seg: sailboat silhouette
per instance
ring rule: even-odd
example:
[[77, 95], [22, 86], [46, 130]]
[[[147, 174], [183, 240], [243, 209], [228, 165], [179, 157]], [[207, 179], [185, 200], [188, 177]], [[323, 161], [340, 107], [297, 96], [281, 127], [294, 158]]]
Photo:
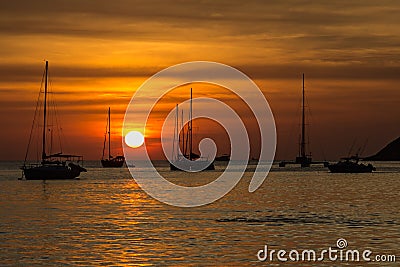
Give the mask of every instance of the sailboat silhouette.
[[181, 170], [190, 171], [211, 170], [215, 170], [214, 162], [206, 158], [201, 157], [193, 152], [193, 107], [192, 98], [193, 100], [192, 87], [190, 90], [190, 102], [189, 119], [187, 129], [187, 136], [186, 141], [183, 133], [182, 141], [183, 153], [180, 153], [181, 136], [178, 132], [178, 117], [179, 113], [178, 106], [176, 106], [176, 116], [175, 133], [176, 139], [173, 144], [175, 154], [173, 156], [173, 160], [170, 164], [170, 170], [175, 171]]
[[[86, 169], [78, 164], [83, 162], [83, 157], [81, 156], [60, 153], [51, 153], [51, 144], [50, 147], [50, 153], [47, 153], [47, 139], [46, 132], [49, 126], [48, 119], [48, 98], [47, 100], [48, 92], [48, 60], [45, 64], [44, 85], [43, 110], [42, 146], [41, 161], [42, 162], [33, 164], [27, 164], [27, 160], [35, 124], [36, 123], [40, 123], [36, 121], [36, 111], [31, 130], [28, 146], [25, 157], [24, 164], [21, 168], [23, 171], [23, 175], [26, 180], [43, 180], [66, 179], [72, 179], [78, 177], [81, 172], [86, 172]], [[56, 124], [59, 120], [55, 120]], [[38, 98], [38, 105], [40, 101]]]
[[[111, 111], [109, 106], [108, 110], [108, 114], [106, 131], [103, 146], [103, 151], [102, 156], [101, 163], [104, 168], [118, 168], [123, 166], [125, 160], [124, 156], [120, 156], [113, 157], [111, 154]], [[106, 142], [108, 138], [108, 157], [106, 158], [105, 159]]]
[[279, 164], [280, 167], [284, 167], [288, 164], [298, 164], [302, 167], [310, 167], [311, 164], [324, 164], [324, 166], [328, 166], [328, 162], [320, 161], [312, 161], [311, 152], [307, 151], [306, 125], [305, 104], [305, 76], [303, 72], [302, 77], [302, 111], [301, 130], [299, 146], [299, 153], [295, 160], [296, 161], [281, 161]]

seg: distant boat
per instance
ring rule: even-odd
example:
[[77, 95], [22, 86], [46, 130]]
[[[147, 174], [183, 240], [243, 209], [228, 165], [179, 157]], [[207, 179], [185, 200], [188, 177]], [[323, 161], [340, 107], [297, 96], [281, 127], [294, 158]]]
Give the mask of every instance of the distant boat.
[[328, 169], [333, 173], [371, 173], [371, 172], [376, 170], [376, 168], [371, 164], [365, 165], [367, 164], [359, 163], [360, 158], [356, 154], [355, 156], [343, 158], [337, 163], [328, 165]]
[[279, 163], [279, 167], [284, 167], [288, 164], [298, 164], [302, 167], [310, 167], [311, 164], [324, 164], [325, 167], [329, 163], [322, 161], [312, 161], [311, 153], [306, 151], [307, 142], [306, 141], [306, 126], [305, 105], [305, 99], [304, 72], [302, 76], [303, 77], [302, 84], [302, 116], [301, 131], [299, 147], [299, 153], [295, 160], [296, 161], [282, 161]]
[[[104, 168], [118, 168], [123, 166], [125, 160], [124, 156], [119, 156], [113, 157], [111, 154], [111, 126], [111, 115], [110, 108], [109, 106], [106, 130], [103, 146], [103, 152], [102, 156], [101, 163]], [[107, 139], [107, 135], [108, 137], [108, 158], [104, 158], [105, 154]]]
[[[26, 154], [24, 164], [21, 168], [23, 171], [23, 175], [26, 180], [44, 180], [67, 179], [73, 179], [79, 176], [81, 172], [86, 172], [86, 169], [80, 166], [79, 163], [83, 161], [83, 157], [74, 155], [63, 154], [62, 152], [52, 154], [51, 152], [47, 155], [47, 150], [48, 148], [46, 143], [47, 139], [46, 135], [48, 123], [48, 102], [47, 98], [48, 92], [48, 60], [45, 64], [44, 84], [43, 115], [42, 145], [41, 163], [29, 164], [28, 165], [27, 160], [35, 124], [40, 122], [36, 120], [36, 115], [38, 111], [36, 109], [34, 121], [32, 126]], [[38, 101], [37, 107], [40, 107], [39, 103], [40, 99]], [[57, 118], [54, 122], [58, 122]], [[49, 149], [51, 150], [51, 144]]]
[[179, 113], [178, 106], [176, 106], [176, 111], [175, 138], [173, 145], [174, 150], [175, 154], [173, 156], [174, 158], [172, 163], [170, 163], [170, 170], [174, 171], [203, 169], [204, 170], [215, 170], [214, 162], [200, 156], [193, 152], [193, 137], [192, 106], [192, 87], [190, 90], [190, 103], [189, 120], [187, 130], [187, 136], [185, 141], [185, 133], [183, 130], [182, 139], [183, 154], [179, 153], [180, 149], [181, 139], [178, 130]]

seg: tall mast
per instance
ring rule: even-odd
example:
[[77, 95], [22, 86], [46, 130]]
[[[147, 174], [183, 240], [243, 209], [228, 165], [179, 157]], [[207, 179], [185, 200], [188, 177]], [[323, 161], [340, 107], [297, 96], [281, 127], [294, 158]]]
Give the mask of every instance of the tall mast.
[[192, 129], [192, 87], [190, 90], [190, 105], [189, 122], [189, 160], [192, 160]]
[[[184, 155], [186, 154], [185, 145], [185, 131], [183, 125], [184, 127], [183, 121], [184, 117], [183, 113], [183, 109], [181, 112], [181, 125], [180, 129], [182, 129], [182, 154]], [[180, 143], [180, 135], [179, 137], [179, 145]]]
[[174, 159], [178, 159], [179, 155], [180, 142], [179, 133], [179, 127], [178, 129], [179, 121], [179, 111], [178, 104], [176, 104], [176, 114], [175, 127], [175, 131], [174, 135], [176, 139], [175, 147], [176, 151], [176, 155], [174, 152], [176, 158]]
[[44, 109], [43, 124], [42, 143], [42, 162], [44, 162], [46, 158], [46, 132], [47, 124], [46, 126], [47, 112], [47, 95], [48, 77], [48, 61], [46, 61], [45, 68], [45, 83], [44, 102]]
[[111, 158], [111, 144], [110, 133], [111, 127], [110, 122], [111, 124], [110, 115], [110, 108], [109, 106], [108, 113], [108, 127], [109, 125], [108, 134], [108, 155], [109, 153], [108, 157], [110, 161]]
[[185, 144], [185, 149], [184, 153], [187, 157], [188, 154], [187, 153], [188, 148], [189, 144], [188, 146], [189, 140], [189, 128], [190, 122], [188, 122], [187, 130], [185, 134], [186, 135]]
[[302, 129], [301, 140], [301, 144], [300, 151], [301, 157], [306, 157], [305, 144], [305, 95], [304, 78], [304, 72], [303, 75], [303, 79], [302, 96]]

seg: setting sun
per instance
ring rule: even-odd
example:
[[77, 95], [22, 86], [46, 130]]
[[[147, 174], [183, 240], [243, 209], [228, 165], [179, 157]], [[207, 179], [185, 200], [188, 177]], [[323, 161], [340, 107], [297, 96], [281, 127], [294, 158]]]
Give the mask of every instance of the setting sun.
[[144, 137], [143, 134], [137, 131], [130, 131], [125, 137], [125, 142], [129, 147], [133, 148], [137, 148], [143, 145], [144, 141]]

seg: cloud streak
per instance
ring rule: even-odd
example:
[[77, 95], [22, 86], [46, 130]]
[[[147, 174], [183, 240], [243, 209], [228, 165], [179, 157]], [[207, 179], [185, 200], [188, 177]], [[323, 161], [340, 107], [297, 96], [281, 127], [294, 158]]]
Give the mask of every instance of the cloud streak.
[[[333, 65], [316, 64], [314, 63], [302, 64], [244, 64], [233, 66], [235, 67], [254, 79], [298, 79], [298, 75], [304, 72], [310, 74], [312, 78], [316, 79], [371, 80], [400, 80], [400, 66], [376, 66], [357, 63], [349, 64], [344, 64], [340, 63]], [[128, 78], [149, 78], [165, 67], [135, 67], [131, 66], [123, 67], [104, 67], [82, 66], [60, 66], [58, 65], [51, 68], [52, 78], [59, 81], [62, 79], [89, 79]], [[0, 64], [0, 83], [19, 82], [37, 82], [40, 78], [43, 71], [40, 65], [36, 64], [24, 64], [18, 65]]]

